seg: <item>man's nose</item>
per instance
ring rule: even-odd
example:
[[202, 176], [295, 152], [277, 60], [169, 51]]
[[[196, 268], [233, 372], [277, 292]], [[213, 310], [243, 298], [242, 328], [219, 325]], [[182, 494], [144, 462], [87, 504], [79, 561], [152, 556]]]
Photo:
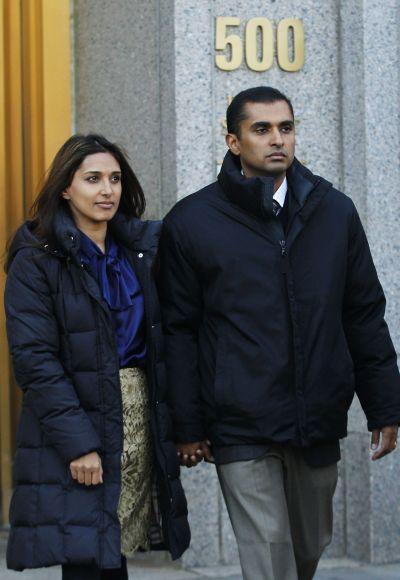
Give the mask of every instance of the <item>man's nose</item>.
[[279, 128], [274, 128], [272, 131], [271, 136], [272, 144], [274, 145], [281, 146], [283, 145], [283, 141], [281, 132], [280, 132]]

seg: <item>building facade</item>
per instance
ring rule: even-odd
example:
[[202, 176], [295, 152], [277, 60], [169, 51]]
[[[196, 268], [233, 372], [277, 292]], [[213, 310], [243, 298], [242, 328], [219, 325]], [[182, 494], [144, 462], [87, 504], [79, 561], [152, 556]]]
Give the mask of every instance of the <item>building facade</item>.
[[[353, 198], [361, 214], [388, 303], [387, 318], [396, 347], [400, 347], [400, 239], [398, 235], [400, 166], [400, 67], [400, 6], [397, 0], [302, 0], [199, 0], [29, 0], [1, 0], [3, 41], [0, 125], [3, 133], [1, 152], [0, 230], [4, 240], [28, 209], [38, 182], [56, 149], [73, 129], [81, 132], [98, 131], [126, 147], [148, 200], [147, 217], [161, 218], [177, 200], [214, 180], [225, 152], [225, 111], [230, 98], [242, 89], [263, 84], [277, 87], [291, 98], [295, 109], [298, 158]], [[400, 462], [396, 453], [375, 464], [370, 461], [368, 432], [362, 412], [356, 400], [351, 409], [348, 438], [343, 442], [339, 484], [335, 499], [335, 533], [326, 557], [346, 557], [379, 563], [400, 559]], [[193, 542], [185, 557], [186, 563], [203, 565], [237, 561], [236, 547], [213, 467], [203, 465], [183, 473], [192, 522]], [[0, 338], [1, 376], [1, 487], [4, 522], [11, 484], [10, 471], [18, 397], [10, 377], [2, 313]]]

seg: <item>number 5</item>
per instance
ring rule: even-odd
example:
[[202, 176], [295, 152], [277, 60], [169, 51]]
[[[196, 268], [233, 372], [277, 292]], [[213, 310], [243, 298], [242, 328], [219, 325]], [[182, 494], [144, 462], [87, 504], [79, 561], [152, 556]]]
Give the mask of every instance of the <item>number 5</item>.
[[228, 45], [230, 48], [230, 60], [223, 54], [216, 55], [215, 60], [217, 67], [223, 70], [230, 71], [240, 68], [243, 58], [243, 45], [240, 37], [234, 34], [227, 35], [227, 26], [239, 26], [240, 22], [240, 19], [236, 17], [216, 17], [216, 35], [215, 48], [220, 51], [225, 50]]

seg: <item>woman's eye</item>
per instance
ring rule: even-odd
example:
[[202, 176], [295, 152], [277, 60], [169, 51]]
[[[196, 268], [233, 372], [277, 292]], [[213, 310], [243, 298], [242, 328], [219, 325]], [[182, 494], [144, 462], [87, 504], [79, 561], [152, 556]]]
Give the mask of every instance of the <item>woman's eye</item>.
[[121, 179], [122, 178], [118, 175], [114, 176], [113, 176], [111, 180], [112, 182], [116, 183], [120, 181]]
[[91, 176], [86, 180], [92, 183], [96, 183], [98, 181], [98, 177], [96, 176]]

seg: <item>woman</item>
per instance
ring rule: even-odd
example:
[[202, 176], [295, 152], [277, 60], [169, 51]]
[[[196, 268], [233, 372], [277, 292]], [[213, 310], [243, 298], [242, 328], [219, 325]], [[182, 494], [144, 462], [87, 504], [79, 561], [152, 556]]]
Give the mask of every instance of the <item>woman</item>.
[[148, 549], [151, 543], [164, 542], [174, 558], [179, 557], [189, 544], [186, 503], [180, 483], [177, 456], [171, 439], [170, 422], [165, 401], [164, 364], [162, 358], [162, 337], [156, 292], [152, 273], [161, 223], [139, 220], [146, 206], [142, 190], [122, 151], [100, 135], [74, 135], [63, 145], [54, 160], [46, 181], [33, 207], [32, 218], [18, 230], [9, 249], [7, 264], [8, 274], [5, 297], [8, 337], [17, 382], [24, 393], [14, 466], [16, 486], [10, 509], [11, 529], [7, 552], [8, 567], [17, 570], [62, 564], [63, 579], [127, 578], [126, 556], [139, 549]]

